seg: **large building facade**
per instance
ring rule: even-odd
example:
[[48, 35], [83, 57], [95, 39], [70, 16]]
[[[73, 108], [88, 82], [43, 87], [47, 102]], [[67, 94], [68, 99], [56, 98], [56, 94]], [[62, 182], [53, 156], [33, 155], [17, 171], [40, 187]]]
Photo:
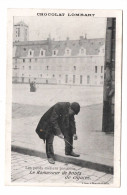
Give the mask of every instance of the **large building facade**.
[[86, 85], [103, 85], [104, 66], [105, 46], [105, 41], [103, 38], [97, 39], [88, 39], [82, 36], [77, 40], [70, 40], [67, 36], [67, 39], [62, 41], [56, 41], [50, 38], [50, 37], [46, 40], [34, 41], [18, 41], [13, 42], [13, 83], [28, 83], [34, 80], [38, 83], [53, 84]]

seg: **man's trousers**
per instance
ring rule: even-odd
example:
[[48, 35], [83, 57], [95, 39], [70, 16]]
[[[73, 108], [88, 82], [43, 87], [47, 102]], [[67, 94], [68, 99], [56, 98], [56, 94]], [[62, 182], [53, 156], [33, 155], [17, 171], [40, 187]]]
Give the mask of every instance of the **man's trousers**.
[[[47, 158], [54, 158], [53, 142], [54, 138], [54, 134], [52, 133], [50, 133], [46, 139], [46, 150]], [[73, 135], [70, 133], [65, 133], [64, 137], [67, 142], [65, 140], [65, 154], [70, 154], [72, 152], [73, 140]], [[67, 143], [68, 142], [70, 143]]]

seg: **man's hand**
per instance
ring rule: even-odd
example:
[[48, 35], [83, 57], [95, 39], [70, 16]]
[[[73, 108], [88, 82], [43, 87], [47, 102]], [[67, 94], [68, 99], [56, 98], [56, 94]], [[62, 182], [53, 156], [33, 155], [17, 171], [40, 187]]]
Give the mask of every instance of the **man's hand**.
[[77, 140], [78, 138], [78, 137], [75, 133], [73, 136], [74, 140]]
[[63, 134], [59, 134], [58, 136], [59, 138], [64, 139], [64, 138]]

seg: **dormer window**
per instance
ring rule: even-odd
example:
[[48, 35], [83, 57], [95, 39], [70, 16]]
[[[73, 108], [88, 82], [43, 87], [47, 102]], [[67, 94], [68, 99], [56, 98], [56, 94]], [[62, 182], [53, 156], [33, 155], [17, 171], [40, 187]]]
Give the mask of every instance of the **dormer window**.
[[34, 51], [30, 49], [28, 52], [28, 56], [33, 56]]
[[81, 49], [81, 54], [84, 54], [84, 49]]
[[73, 70], [76, 70], [76, 66], [72, 67], [75, 69]]
[[45, 56], [45, 50], [41, 49], [40, 52], [40, 56]]
[[68, 53], [66, 54], [69, 54], [69, 50], [65, 51]]
[[79, 55], [86, 55], [86, 49], [82, 47], [79, 52]]
[[66, 56], [70, 56], [71, 54], [71, 49], [67, 48], [65, 50], [65, 54]]
[[99, 55], [104, 55], [105, 51], [105, 47], [104, 44], [101, 48], [100, 46]]
[[59, 51], [55, 49], [54, 51], [53, 49], [53, 56], [56, 56], [58, 52]]

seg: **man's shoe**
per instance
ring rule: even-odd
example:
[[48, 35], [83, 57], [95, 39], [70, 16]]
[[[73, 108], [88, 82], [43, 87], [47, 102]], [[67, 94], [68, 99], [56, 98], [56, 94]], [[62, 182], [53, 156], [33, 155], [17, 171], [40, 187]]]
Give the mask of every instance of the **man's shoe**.
[[48, 158], [48, 162], [51, 164], [55, 164], [55, 162], [53, 158]]
[[73, 152], [69, 153], [64, 153], [67, 155], [74, 156], [75, 157], [79, 157], [80, 155]]

